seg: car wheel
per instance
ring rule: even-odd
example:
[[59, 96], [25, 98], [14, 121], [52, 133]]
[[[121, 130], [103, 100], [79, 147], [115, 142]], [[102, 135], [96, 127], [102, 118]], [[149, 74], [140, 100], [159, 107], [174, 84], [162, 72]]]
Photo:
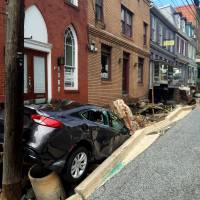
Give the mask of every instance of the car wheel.
[[65, 178], [67, 182], [77, 182], [81, 180], [86, 174], [88, 166], [89, 158], [89, 154], [88, 150], [84, 147], [79, 147], [72, 153], [66, 163], [66, 165], [64, 173], [64, 178]]

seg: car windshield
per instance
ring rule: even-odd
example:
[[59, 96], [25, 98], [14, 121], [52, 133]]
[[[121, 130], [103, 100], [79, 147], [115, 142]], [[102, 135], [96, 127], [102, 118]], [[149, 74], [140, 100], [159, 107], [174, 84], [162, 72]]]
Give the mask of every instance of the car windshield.
[[49, 104], [45, 104], [41, 106], [40, 106], [39, 110], [41, 111], [56, 112], [60, 111], [64, 111], [80, 107], [82, 106], [82, 104], [72, 101], [64, 100], [66, 101], [55, 101]]

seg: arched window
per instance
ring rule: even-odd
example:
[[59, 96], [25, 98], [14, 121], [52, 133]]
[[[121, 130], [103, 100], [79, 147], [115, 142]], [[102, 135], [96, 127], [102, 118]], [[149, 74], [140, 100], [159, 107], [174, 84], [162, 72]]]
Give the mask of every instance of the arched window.
[[74, 27], [69, 27], [65, 32], [65, 39], [64, 37], [65, 43], [64, 42], [65, 48], [65, 58], [64, 77], [64, 89], [67, 90], [77, 90], [78, 88], [78, 66], [77, 57], [78, 53], [77, 40], [76, 34], [74, 29], [72, 28]]

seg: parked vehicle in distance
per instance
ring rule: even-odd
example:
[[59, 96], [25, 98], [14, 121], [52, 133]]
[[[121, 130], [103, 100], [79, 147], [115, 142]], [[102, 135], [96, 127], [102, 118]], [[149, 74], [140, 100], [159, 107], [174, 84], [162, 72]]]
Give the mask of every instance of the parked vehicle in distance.
[[[122, 120], [109, 110], [95, 105], [82, 104], [72, 101], [63, 101], [51, 104], [26, 106], [24, 112], [24, 131], [23, 135], [24, 149], [24, 161], [32, 164], [37, 163], [42, 165], [47, 168], [55, 171], [62, 175], [68, 182], [76, 182], [83, 178], [86, 174], [89, 162], [105, 159], [107, 157], [116, 149], [128, 138], [130, 137], [130, 132]], [[3, 114], [0, 114], [0, 134], [1, 132], [0, 141], [3, 144]]]

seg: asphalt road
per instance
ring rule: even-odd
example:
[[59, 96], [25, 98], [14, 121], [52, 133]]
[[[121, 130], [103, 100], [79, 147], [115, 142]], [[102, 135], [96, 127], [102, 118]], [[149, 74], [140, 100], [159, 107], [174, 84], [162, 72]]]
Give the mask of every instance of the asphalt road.
[[120, 173], [115, 176], [93, 194], [88, 200], [200, 200], [200, 108], [197, 108], [185, 118], [172, 127], [169, 131], [162, 136], [150, 147], [133, 161], [123, 169]]

